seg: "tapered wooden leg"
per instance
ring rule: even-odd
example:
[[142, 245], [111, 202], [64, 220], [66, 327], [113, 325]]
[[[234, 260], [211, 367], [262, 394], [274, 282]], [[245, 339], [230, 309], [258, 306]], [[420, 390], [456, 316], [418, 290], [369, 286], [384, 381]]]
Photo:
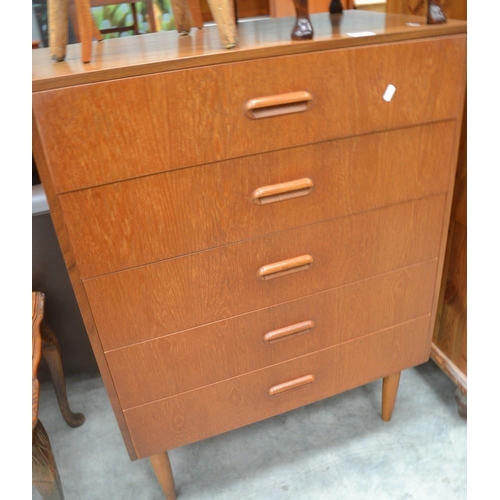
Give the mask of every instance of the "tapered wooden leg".
[[150, 32], [156, 32], [158, 31], [156, 18], [153, 4], [153, 0], [151, 0], [146, 2], [147, 11], [148, 15], [148, 21]]
[[102, 34], [98, 28], [96, 24], [95, 20], [92, 15], [92, 30], [93, 36], [96, 40], [100, 42], [104, 39]]
[[171, 0], [171, 5], [177, 30], [181, 35], [186, 35], [189, 33], [192, 26], [191, 17], [187, 0]]
[[78, 30], [81, 46], [81, 59], [83, 63], [88, 63], [91, 61], [92, 51], [92, 41], [94, 33], [94, 28], [90, 4], [90, 0], [75, 0], [75, 5], [77, 17]]
[[47, 18], [49, 29], [49, 45], [51, 58], [57, 61], [63, 61], [66, 57], [66, 47], [68, 43], [68, 0], [50, 0], [47, 5], [48, 9]]
[[167, 452], [153, 455], [149, 458], [158, 481], [159, 482], [163, 492], [168, 500], [176, 500], [177, 497], [175, 489], [175, 485], [170, 462]]
[[64, 61], [66, 55], [66, 51], [68, 40], [68, 0], [51, 0], [48, 4], [48, 10], [47, 14], [48, 18], [49, 38], [49, 45], [51, 58], [57, 61]]
[[60, 479], [48, 436], [42, 424], [39, 420], [33, 432], [32, 445], [32, 484], [44, 500], [64, 500], [64, 496]]
[[[69, 16], [73, 29], [74, 34], [77, 42], [81, 42], [81, 38], [79, 32], [79, 28], [78, 15], [76, 10], [75, 1], [77, 0], [69, 0]], [[91, 20], [92, 36], [99, 42], [104, 40], [103, 36], [96, 24], [94, 16], [91, 13]]]
[[77, 427], [83, 424], [85, 420], [84, 414], [78, 413], [73, 413], [70, 408], [68, 400], [59, 343], [55, 335], [46, 323], [42, 323], [41, 331], [42, 337], [42, 355], [48, 366], [51, 376], [60, 410], [63, 417], [67, 424], [72, 427]]
[[230, 49], [236, 47], [238, 43], [238, 36], [236, 22], [235, 23], [234, 5], [233, 0], [208, 0], [208, 2], [212, 15], [217, 26], [222, 43], [226, 49]]
[[391, 420], [392, 414], [394, 407], [398, 390], [401, 372], [399, 372], [383, 378], [382, 397], [382, 419], [387, 422]]

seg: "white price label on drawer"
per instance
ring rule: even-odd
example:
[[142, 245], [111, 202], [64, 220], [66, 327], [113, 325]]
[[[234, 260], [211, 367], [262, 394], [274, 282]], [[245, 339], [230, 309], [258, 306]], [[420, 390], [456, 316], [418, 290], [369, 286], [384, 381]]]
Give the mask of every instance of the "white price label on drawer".
[[386, 89], [384, 93], [383, 98], [386, 102], [390, 102], [392, 99], [396, 91], [396, 87], [394, 85], [390, 84], [389, 84]]

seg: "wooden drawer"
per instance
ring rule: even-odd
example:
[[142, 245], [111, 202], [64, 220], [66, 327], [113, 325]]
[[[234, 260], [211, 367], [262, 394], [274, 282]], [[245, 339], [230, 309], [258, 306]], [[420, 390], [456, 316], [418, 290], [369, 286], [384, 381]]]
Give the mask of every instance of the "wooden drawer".
[[[428, 316], [346, 343], [199, 389], [124, 411], [124, 415], [139, 458], [198, 441], [290, 410], [365, 384], [374, 380], [424, 362], [428, 360], [430, 347], [429, 319]], [[314, 381], [297, 389], [270, 396], [270, 389], [284, 383], [312, 375]]]
[[122, 408], [126, 409], [227, 379], [351, 340], [430, 313], [437, 259], [428, 262], [269, 308], [124, 348], [108, 352], [106, 357]]
[[[437, 195], [432, 197], [286, 231], [269, 236], [193, 254], [84, 281], [84, 285], [103, 347], [105, 351], [241, 314], [349, 283], [437, 257], [440, 244], [445, 195]], [[265, 273], [273, 269], [267, 266], [284, 261], [291, 265], [289, 259], [300, 258], [299, 266], [291, 269], [301, 271], [283, 275], [278, 267], [275, 274], [259, 277], [258, 272]], [[314, 261], [307, 265], [305, 257]]]
[[[82, 278], [87, 278], [291, 228], [447, 191], [455, 127], [453, 122], [444, 122], [431, 125], [416, 127], [289, 149], [155, 175], [61, 195], [60, 200], [72, 244]], [[275, 190], [284, 189], [284, 193], [273, 194], [273, 190], [258, 190], [273, 185]]]
[[[42, 141], [55, 192], [60, 193], [164, 171], [342, 137], [457, 117], [465, 74], [465, 35], [438, 38], [274, 57], [143, 76], [33, 93], [34, 122]], [[248, 116], [247, 109], [250, 104], [261, 106], [259, 99], [278, 95], [291, 102], [298, 92], [307, 92], [312, 100], [263, 110], [258, 108], [253, 114], [264, 117], [255, 119]], [[389, 84], [397, 89], [390, 103], [383, 99]], [[281, 111], [302, 111], [278, 116], [266, 116]]]

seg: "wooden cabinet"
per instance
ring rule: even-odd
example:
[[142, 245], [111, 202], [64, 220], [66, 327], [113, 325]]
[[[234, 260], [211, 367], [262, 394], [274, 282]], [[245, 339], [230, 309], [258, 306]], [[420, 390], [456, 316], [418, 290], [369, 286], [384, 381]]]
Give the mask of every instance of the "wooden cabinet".
[[[467, 413], [467, 226], [467, 123], [465, 110], [462, 125], [454, 194], [442, 283], [431, 352], [431, 357], [457, 386], [456, 396], [460, 415], [466, 417]], [[421, 15], [427, 15], [427, 1], [420, 1], [387, 0], [387, 12]], [[441, 1], [444, 12], [449, 18], [467, 20], [467, 0]]]
[[445, 261], [431, 352], [432, 358], [457, 386], [456, 397], [459, 413], [462, 417], [467, 417], [467, 122], [465, 110], [461, 136], [454, 193]]
[[411, 17], [351, 10], [333, 20], [328, 14], [312, 14], [316, 40], [304, 43], [290, 42], [290, 18], [241, 23], [239, 49], [230, 51], [219, 50], [217, 29], [206, 28], [201, 39], [160, 32], [129, 39], [105, 40], [92, 64], [81, 65], [78, 50], [70, 46], [65, 64], [52, 63], [44, 48], [33, 54], [33, 147], [61, 246], [90, 339], [131, 459], [150, 457], [165, 492], [173, 496], [164, 452], [384, 378], [383, 419], [390, 419], [401, 371], [428, 361], [447, 238], [465, 90], [466, 60], [466, 24], [455, 20], [440, 26], [413, 25]]

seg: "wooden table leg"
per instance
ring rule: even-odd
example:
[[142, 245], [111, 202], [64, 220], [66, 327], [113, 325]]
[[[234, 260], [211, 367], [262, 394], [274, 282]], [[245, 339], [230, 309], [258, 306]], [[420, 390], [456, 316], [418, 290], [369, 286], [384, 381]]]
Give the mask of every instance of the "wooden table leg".
[[153, 4], [153, 0], [151, 0], [146, 2], [147, 11], [149, 28], [150, 32], [156, 32], [158, 31], [157, 24], [154, 7]]
[[392, 414], [394, 407], [398, 390], [401, 372], [399, 372], [383, 378], [382, 397], [382, 419], [387, 422], [391, 420]]
[[238, 43], [238, 34], [235, 20], [234, 5], [233, 0], [208, 0], [208, 4], [210, 8], [213, 17], [218, 29], [221, 41], [226, 49], [230, 49], [236, 47]]
[[187, 0], [171, 0], [171, 5], [176, 27], [179, 34], [184, 35], [189, 34], [191, 27], [191, 16]]
[[33, 432], [32, 445], [32, 484], [44, 500], [64, 500], [64, 497], [60, 478], [47, 433], [39, 420]]
[[75, 413], [71, 411], [68, 400], [59, 343], [55, 335], [46, 323], [42, 323], [41, 329], [42, 341], [42, 357], [47, 363], [55, 390], [57, 399], [62, 416], [68, 425], [72, 427], [78, 427], [84, 423], [85, 419], [84, 415], [80, 413]]
[[59, 62], [64, 61], [66, 56], [66, 51], [68, 40], [68, 0], [49, 0], [47, 7], [48, 7], [48, 13], [49, 43], [51, 58]]
[[83, 63], [88, 63], [91, 61], [92, 51], [92, 41], [94, 33], [93, 17], [91, 11], [90, 0], [75, 0], [78, 29], [81, 46], [81, 59]]
[[168, 454], [167, 452], [153, 455], [149, 458], [158, 481], [159, 482], [163, 492], [168, 500], [176, 500], [177, 497], [175, 489], [175, 485], [171, 466]]

